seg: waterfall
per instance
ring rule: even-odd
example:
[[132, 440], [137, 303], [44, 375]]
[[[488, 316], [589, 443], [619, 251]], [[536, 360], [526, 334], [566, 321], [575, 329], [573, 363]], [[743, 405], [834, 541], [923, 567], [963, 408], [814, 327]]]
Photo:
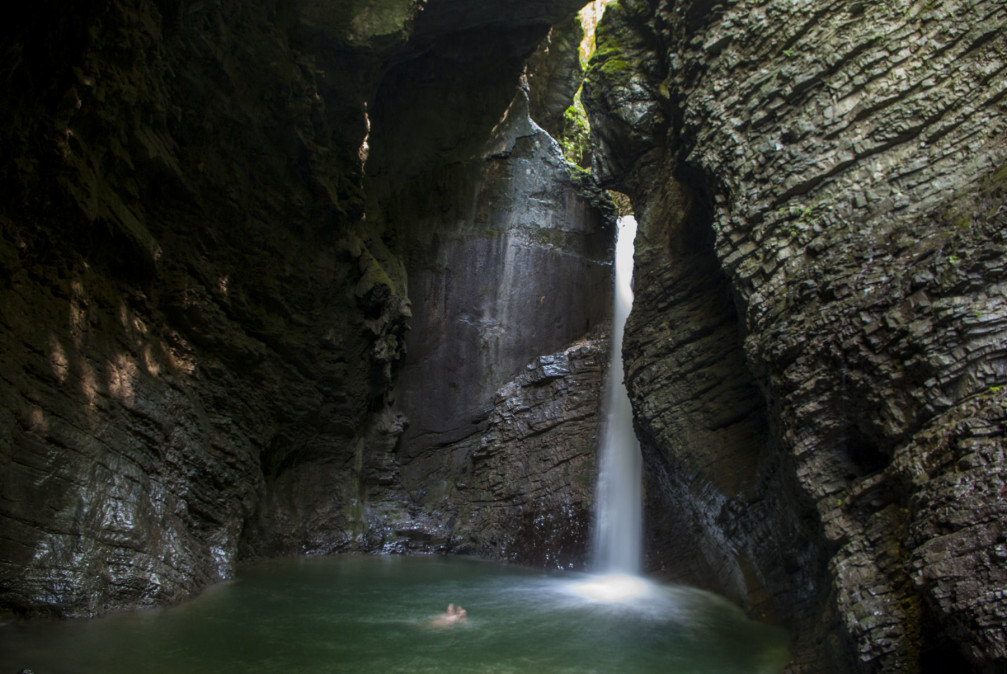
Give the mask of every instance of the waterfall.
[[641, 571], [642, 519], [641, 458], [639, 444], [633, 429], [631, 405], [623, 378], [622, 346], [624, 329], [633, 301], [632, 281], [634, 242], [638, 223], [631, 215], [619, 218], [616, 245], [614, 303], [610, 361], [606, 386], [602, 443], [599, 449], [600, 468], [596, 496], [596, 525], [592, 545], [593, 569], [596, 573], [636, 575]]

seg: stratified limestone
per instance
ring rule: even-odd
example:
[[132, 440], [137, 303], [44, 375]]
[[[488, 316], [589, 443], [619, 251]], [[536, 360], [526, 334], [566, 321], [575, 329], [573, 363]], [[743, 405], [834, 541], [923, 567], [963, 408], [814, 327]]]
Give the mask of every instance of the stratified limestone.
[[459, 477], [447, 502], [453, 524], [450, 550], [552, 569], [582, 568], [587, 559], [588, 535], [593, 510], [602, 383], [607, 352], [606, 340], [584, 339], [557, 353], [536, 358], [523, 373], [497, 391], [492, 409], [478, 433], [446, 448], [459, 464], [455, 467]]
[[648, 463], [669, 468], [648, 493], [657, 537], [695, 542], [697, 563], [684, 550], [669, 571], [693, 578], [703, 571], [733, 597], [747, 587], [752, 610], [788, 617], [798, 636], [793, 671], [919, 671], [924, 661], [991, 672], [1007, 664], [1005, 539], [1004, 384], [1007, 379], [1007, 241], [1007, 145], [1007, 8], [1000, 2], [813, 3], [796, 1], [704, 3], [623, 0], [599, 28], [599, 55], [589, 74], [586, 100], [598, 144], [597, 175], [630, 193], [642, 219], [637, 267], [637, 307], [627, 329], [625, 363]]

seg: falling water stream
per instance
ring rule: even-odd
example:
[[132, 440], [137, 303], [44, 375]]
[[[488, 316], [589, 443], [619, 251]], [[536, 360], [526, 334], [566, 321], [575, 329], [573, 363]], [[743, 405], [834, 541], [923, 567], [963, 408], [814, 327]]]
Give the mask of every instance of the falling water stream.
[[619, 218], [615, 258], [613, 323], [611, 333], [610, 359], [605, 394], [605, 421], [599, 454], [600, 468], [597, 488], [595, 533], [592, 545], [593, 570], [603, 574], [637, 575], [641, 570], [642, 523], [641, 454], [633, 427], [631, 405], [623, 378], [622, 346], [625, 324], [633, 304], [632, 282], [634, 243], [637, 225], [632, 215]]

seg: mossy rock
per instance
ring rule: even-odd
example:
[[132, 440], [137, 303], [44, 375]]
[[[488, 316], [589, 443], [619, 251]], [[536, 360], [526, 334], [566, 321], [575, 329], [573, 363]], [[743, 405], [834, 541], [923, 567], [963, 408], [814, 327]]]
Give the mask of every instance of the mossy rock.
[[640, 45], [635, 44], [639, 39], [632, 30], [628, 13], [621, 3], [616, 2], [607, 6], [605, 13], [598, 26], [596, 34], [595, 51], [590, 62], [589, 77], [597, 77], [599, 73], [610, 79], [622, 79], [627, 78], [640, 69], [641, 63], [633, 56], [640, 52]]
[[586, 168], [590, 167], [591, 161], [591, 138], [589, 121], [578, 91], [573, 103], [564, 111], [562, 133], [559, 140], [565, 157], [569, 162], [579, 167]]

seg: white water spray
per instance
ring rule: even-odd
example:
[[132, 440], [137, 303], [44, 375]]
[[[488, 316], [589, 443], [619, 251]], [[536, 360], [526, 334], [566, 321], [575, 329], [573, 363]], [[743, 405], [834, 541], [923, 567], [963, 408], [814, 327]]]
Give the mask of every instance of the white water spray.
[[624, 329], [633, 301], [632, 281], [634, 242], [638, 223], [631, 215], [619, 218], [616, 245], [614, 303], [610, 361], [606, 388], [604, 433], [600, 450], [600, 467], [596, 500], [596, 524], [593, 545], [593, 568], [596, 573], [634, 575], [641, 571], [642, 525], [641, 453], [632, 425], [632, 409], [623, 379], [622, 345]]

